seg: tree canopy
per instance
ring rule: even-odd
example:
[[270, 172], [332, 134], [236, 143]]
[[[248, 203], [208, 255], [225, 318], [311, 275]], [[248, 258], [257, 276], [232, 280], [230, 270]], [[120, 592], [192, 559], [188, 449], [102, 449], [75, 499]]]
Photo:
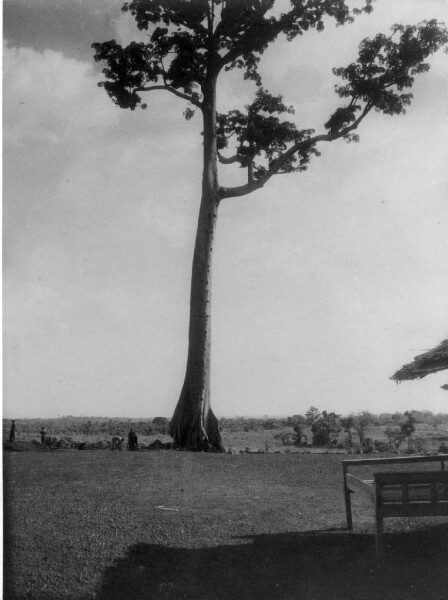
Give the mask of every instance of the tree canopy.
[[[350, 10], [345, 0], [293, 0], [289, 11], [279, 13], [273, 0], [174, 0], [159, 2], [148, 0], [135, 0], [125, 4], [122, 10], [133, 15], [140, 30], [148, 31], [149, 42], [133, 42], [124, 48], [114, 40], [94, 44], [95, 60], [107, 63], [104, 73], [106, 80], [99, 83], [118, 106], [133, 110], [137, 107], [146, 108], [141, 96], [144, 92], [165, 90], [187, 101], [188, 105], [184, 112], [186, 119], [192, 118], [196, 109], [204, 109], [204, 91], [208, 81], [216, 79], [221, 71], [240, 69], [245, 79], [252, 80], [257, 87], [253, 102], [245, 107], [245, 111], [235, 110], [217, 116], [218, 158], [224, 164], [235, 163], [248, 170], [248, 184], [231, 188], [221, 188], [221, 198], [247, 194], [261, 187], [275, 174], [305, 170], [312, 157], [320, 155], [315, 146], [319, 142], [329, 142], [341, 137], [350, 142], [359, 140], [354, 131], [372, 109], [390, 115], [403, 114], [413, 98], [409, 91], [416, 75], [429, 70], [428, 57], [448, 42], [447, 30], [442, 23], [432, 20], [409, 26], [395, 24], [388, 35], [382, 34], [361, 41], [356, 61], [332, 71], [343, 81], [334, 88], [341, 102], [323, 126], [326, 131], [317, 135], [312, 128], [299, 129], [291, 120], [284, 120], [284, 115], [293, 115], [294, 109], [283, 102], [282, 96], [272, 95], [264, 88], [258, 67], [263, 52], [280, 34], [291, 40], [311, 29], [322, 31], [330, 18], [340, 25], [351, 22], [356, 15], [372, 11], [372, 0], [368, 0], [359, 8]], [[230, 156], [223, 153], [230, 149]]]

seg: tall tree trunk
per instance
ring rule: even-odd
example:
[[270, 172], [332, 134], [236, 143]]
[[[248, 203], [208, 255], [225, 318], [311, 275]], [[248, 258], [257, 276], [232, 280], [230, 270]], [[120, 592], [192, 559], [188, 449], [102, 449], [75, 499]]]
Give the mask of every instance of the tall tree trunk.
[[170, 424], [170, 433], [174, 440], [175, 446], [193, 451], [211, 451], [220, 452], [224, 451], [218, 426], [218, 421], [210, 407], [210, 360], [211, 338], [211, 284], [213, 244], [220, 198], [217, 171], [215, 81], [211, 80], [204, 92], [204, 165], [202, 185], [202, 194], [193, 260], [191, 284], [189, 338], [188, 356], [185, 378], [180, 397]]

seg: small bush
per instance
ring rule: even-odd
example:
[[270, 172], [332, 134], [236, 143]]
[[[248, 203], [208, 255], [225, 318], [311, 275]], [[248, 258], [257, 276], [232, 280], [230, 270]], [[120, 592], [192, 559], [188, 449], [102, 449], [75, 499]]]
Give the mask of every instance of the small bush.
[[152, 428], [154, 432], [161, 434], [167, 434], [169, 430], [169, 426], [170, 422], [168, 418], [162, 417], [155, 417], [152, 421]]
[[375, 439], [374, 442], [374, 449], [382, 453], [389, 452], [393, 450], [392, 446], [386, 442], [379, 440]]
[[362, 446], [362, 451], [365, 455], [366, 454], [372, 453], [375, 449], [375, 447], [373, 439], [369, 437], [368, 437], [364, 439]]
[[288, 446], [293, 445], [296, 443], [296, 434], [291, 432], [284, 432], [280, 434], [277, 434], [275, 437], [276, 439], [280, 438], [281, 441], [284, 446]]
[[426, 443], [423, 440], [419, 439], [415, 439], [413, 445], [414, 451], [418, 454], [424, 454], [428, 452], [428, 448]]

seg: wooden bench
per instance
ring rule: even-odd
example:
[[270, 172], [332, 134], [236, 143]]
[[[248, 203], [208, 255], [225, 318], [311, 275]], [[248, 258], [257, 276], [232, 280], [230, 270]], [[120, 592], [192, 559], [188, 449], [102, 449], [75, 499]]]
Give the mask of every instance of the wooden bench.
[[[383, 519], [391, 517], [421, 517], [448, 516], [448, 473], [445, 469], [445, 464], [448, 460], [448, 453], [443, 455], [343, 460], [342, 462], [347, 528], [353, 530], [351, 503], [351, 493], [360, 492], [374, 502], [375, 510], [376, 527], [375, 534], [377, 559], [381, 560], [384, 554], [383, 539]], [[386, 472], [374, 472], [373, 479], [362, 479], [349, 472], [350, 467], [367, 466], [371, 468], [386, 465], [399, 466], [397, 465], [414, 466], [423, 463], [440, 463], [440, 470], [413, 471], [409, 470], [390, 470]]]

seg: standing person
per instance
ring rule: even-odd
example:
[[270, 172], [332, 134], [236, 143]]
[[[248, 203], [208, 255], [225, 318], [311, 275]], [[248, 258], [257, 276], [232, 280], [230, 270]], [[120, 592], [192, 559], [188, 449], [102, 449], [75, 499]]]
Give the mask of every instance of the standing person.
[[41, 446], [44, 447], [45, 445], [46, 432], [44, 427], [42, 427], [41, 430]]
[[12, 420], [9, 437], [9, 442], [14, 442], [15, 440], [16, 431], [15, 420]]
[[135, 450], [135, 434], [132, 428], [131, 428], [128, 434], [128, 446], [129, 450]]

